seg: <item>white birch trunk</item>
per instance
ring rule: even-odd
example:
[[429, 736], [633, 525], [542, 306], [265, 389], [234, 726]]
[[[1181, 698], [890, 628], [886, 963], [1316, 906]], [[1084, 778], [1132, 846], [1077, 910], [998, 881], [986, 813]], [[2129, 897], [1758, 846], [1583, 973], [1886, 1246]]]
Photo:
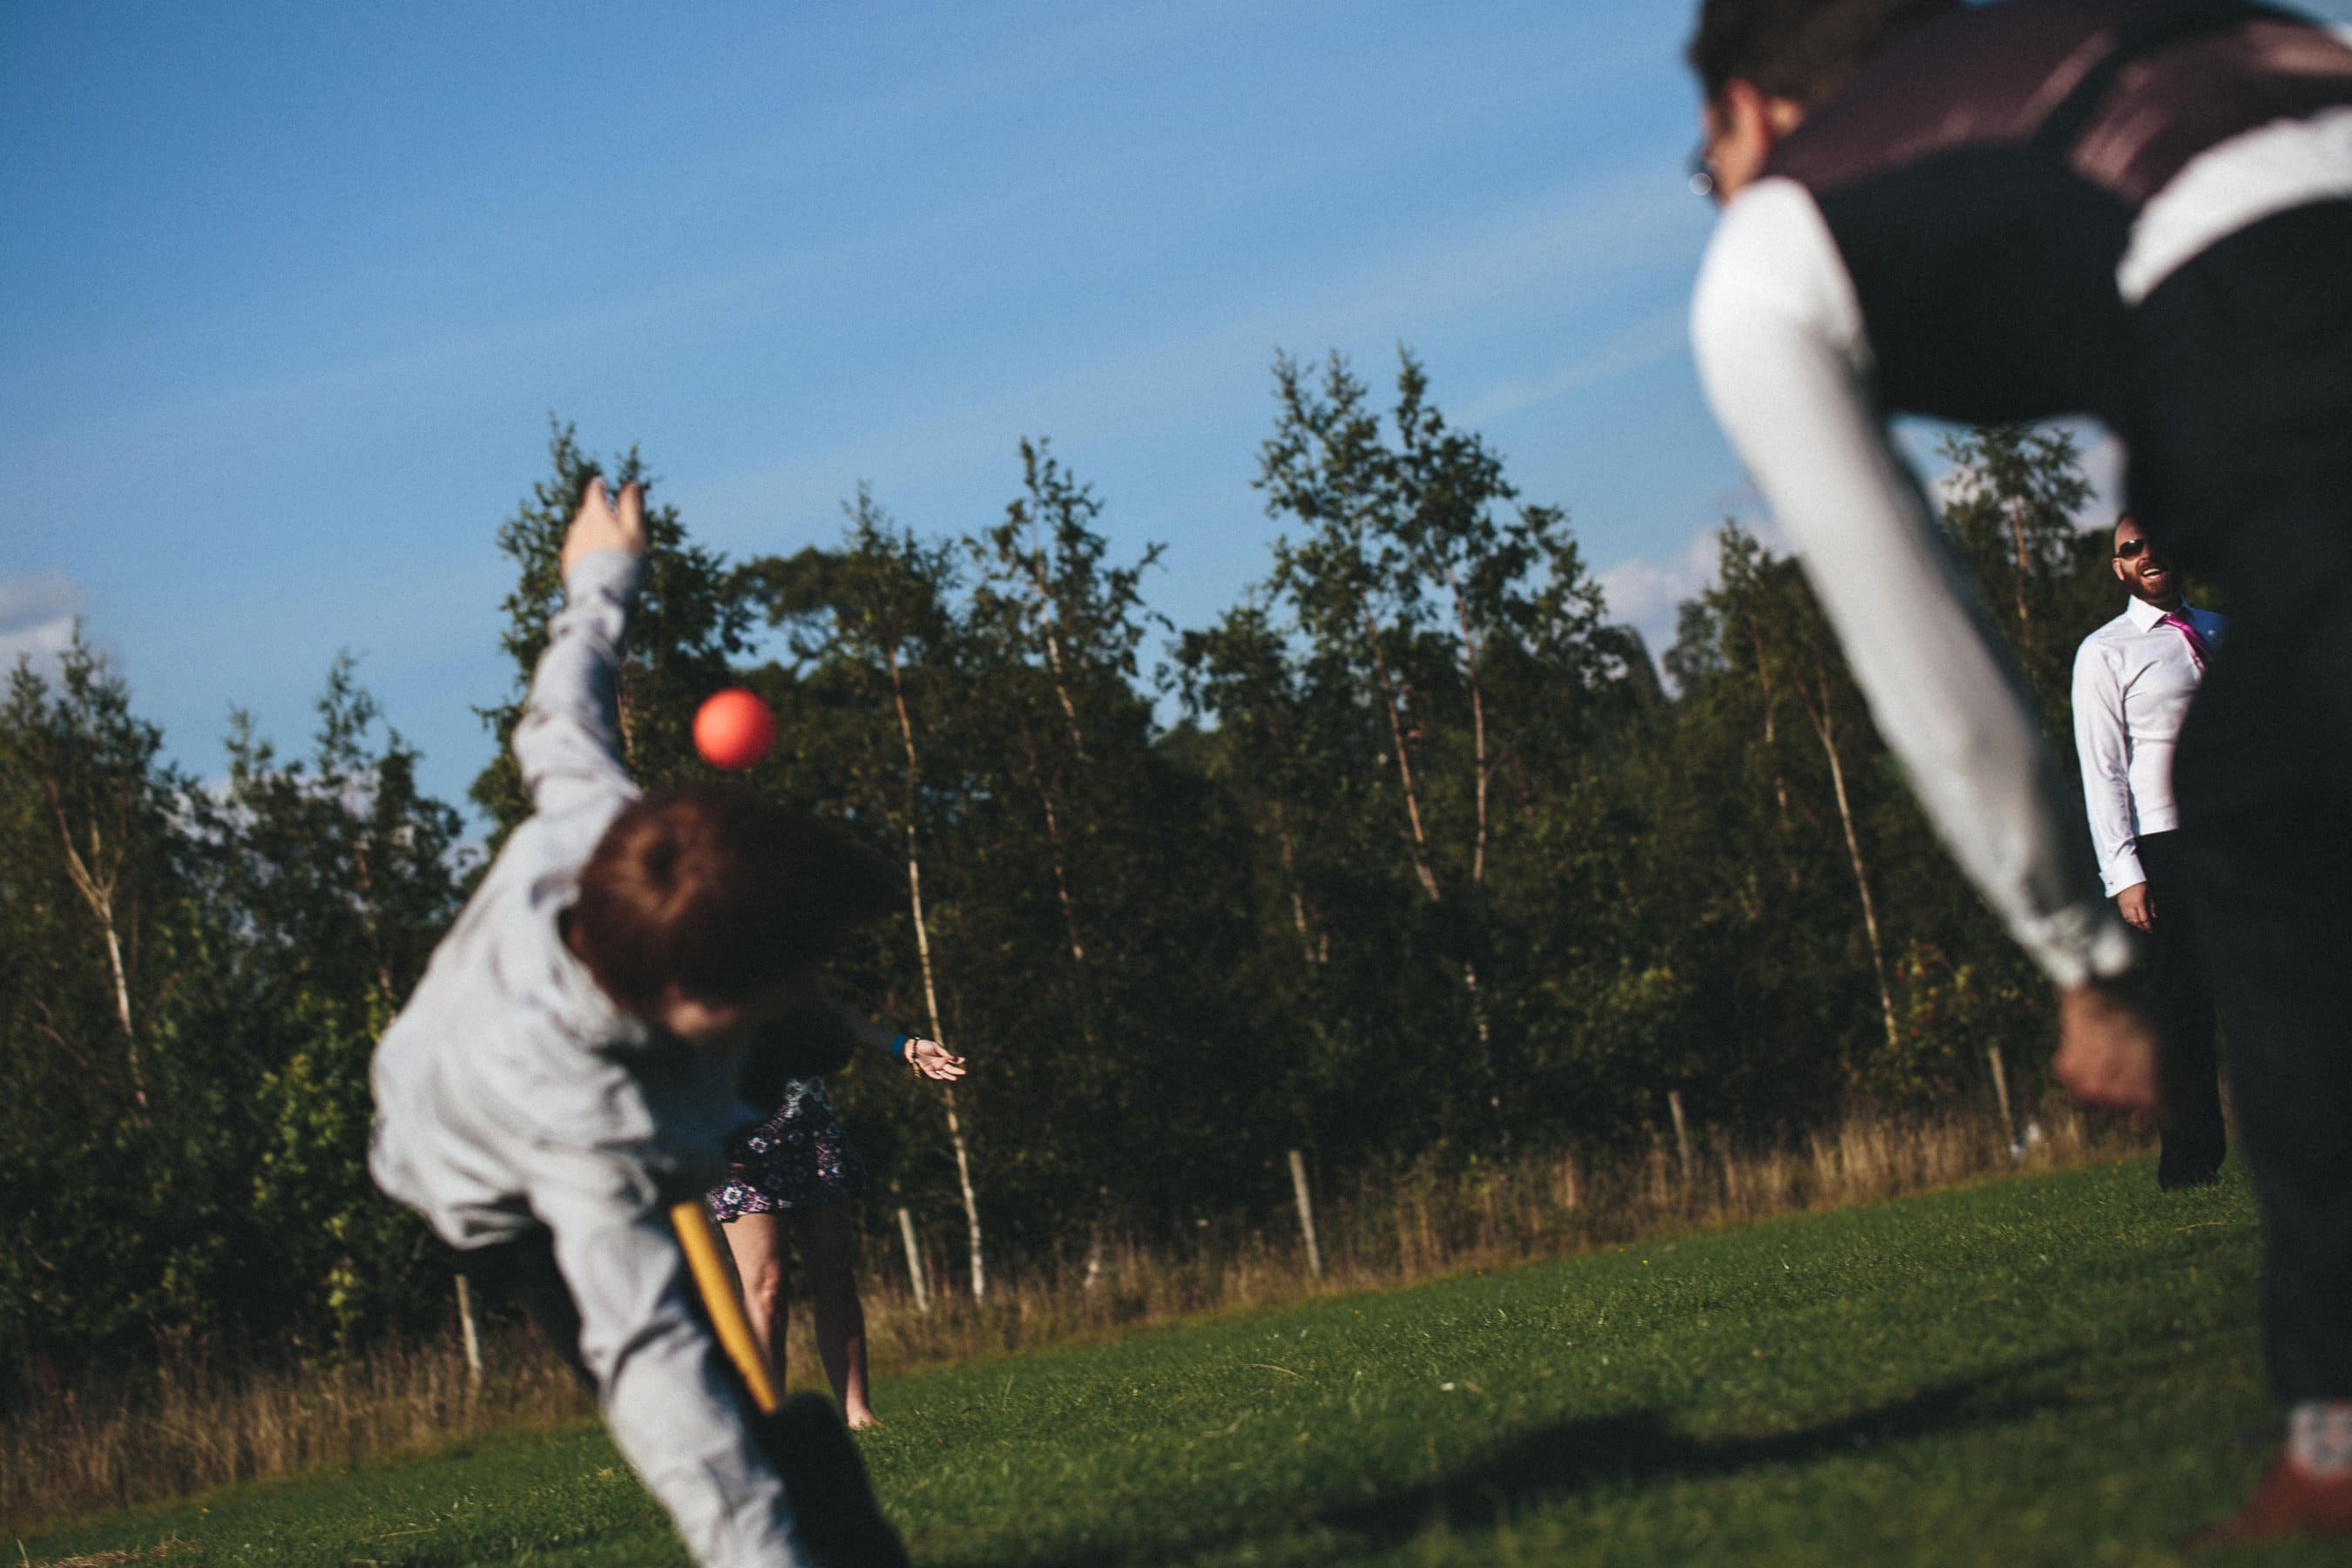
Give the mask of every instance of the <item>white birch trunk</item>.
[[1844, 781], [1841, 759], [1827, 708], [1826, 689], [1822, 690], [1820, 711], [1811, 716], [1826, 754], [1852, 869], [1855, 879], [1880, 1000], [1885, 1035], [1890, 1048], [1899, 1048], [1899, 1033], [1892, 1004], [1890, 985], [1874, 900]]
[[[906, 757], [906, 830], [910, 909], [917, 939], [919, 965], [932, 1039], [947, 1044], [938, 1001], [920, 886], [916, 798], [919, 763], [895, 648], [888, 654], [888, 667]], [[986, 1279], [982, 1233], [968, 1148], [952, 1085], [942, 1089], [947, 1126], [956, 1163], [968, 1230], [972, 1295], [975, 1300], [984, 1300]]]
[[904, 1205], [898, 1205], [897, 1213], [915, 1301], [919, 1311], [927, 1316], [930, 1310], [929, 1292], [913, 1222], [908, 1209]]
[[102, 842], [95, 820], [89, 826], [90, 858], [86, 862], [75, 845], [56, 781], [47, 779], [47, 785], [65, 858], [68, 878], [100, 924], [109, 964], [117, 1020], [121, 1032], [134, 1104], [142, 1114], [149, 1110], [113, 900], [120, 869], [120, 859], [102, 878], [91, 872], [91, 864], [105, 864]]
[[1303, 1152], [1294, 1148], [1287, 1152], [1294, 1186], [1294, 1193], [1299, 1222], [1311, 1275], [1318, 1280], [1323, 1278], [1324, 1269]]

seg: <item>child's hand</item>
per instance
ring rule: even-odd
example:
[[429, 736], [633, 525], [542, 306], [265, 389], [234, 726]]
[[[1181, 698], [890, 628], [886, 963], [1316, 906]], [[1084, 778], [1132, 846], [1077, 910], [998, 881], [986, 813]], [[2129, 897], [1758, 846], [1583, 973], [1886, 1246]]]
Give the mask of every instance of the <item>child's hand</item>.
[[620, 549], [641, 554], [646, 550], [642, 486], [635, 481], [622, 487], [617, 510], [609, 498], [602, 477], [592, 479], [583, 492], [579, 508], [568, 530], [561, 554], [561, 568], [566, 579], [580, 558], [603, 550]]
[[950, 1081], [965, 1075], [964, 1058], [952, 1056], [938, 1042], [927, 1039], [910, 1039], [905, 1048], [904, 1060], [920, 1075], [937, 1080]]

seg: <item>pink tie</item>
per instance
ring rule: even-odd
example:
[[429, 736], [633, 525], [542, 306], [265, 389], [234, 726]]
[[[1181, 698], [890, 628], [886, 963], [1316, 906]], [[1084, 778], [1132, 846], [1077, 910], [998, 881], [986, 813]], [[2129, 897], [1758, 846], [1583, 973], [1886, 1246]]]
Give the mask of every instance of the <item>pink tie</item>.
[[2178, 613], [2170, 613], [2163, 616], [2161, 624], [2176, 627], [2187, 642], [2194, 662], [2200, 674], [2205, 670], [2210, 655], [2210, 648], [2204, 637], [2186, 616]]

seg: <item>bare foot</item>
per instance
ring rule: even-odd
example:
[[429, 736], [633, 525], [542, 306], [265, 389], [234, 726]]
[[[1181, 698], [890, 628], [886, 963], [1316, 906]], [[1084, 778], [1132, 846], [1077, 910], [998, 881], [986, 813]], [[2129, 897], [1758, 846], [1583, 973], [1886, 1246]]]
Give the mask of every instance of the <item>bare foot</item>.
[[878, 1427], [882, 1424], [868, 1407], [845, 1413], [845, 1424], [850, 1431], [861, 1431]]

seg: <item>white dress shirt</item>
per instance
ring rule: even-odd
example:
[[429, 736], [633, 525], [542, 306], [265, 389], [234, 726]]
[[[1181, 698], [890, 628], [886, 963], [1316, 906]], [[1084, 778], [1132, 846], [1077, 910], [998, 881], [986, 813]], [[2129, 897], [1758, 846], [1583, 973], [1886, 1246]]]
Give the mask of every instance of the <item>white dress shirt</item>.
[[[2121, 614], [2085, 638], [2076, 656], [2073, 681], [2074, 723], [2090, 826], [2105, 889], [2110, 898], [2146, 879], [2137, 851], [2138, 835], [2171, 831], [2179, 825], [2170, 776], [2177, 737], [2203, 671], [2180, 628], [2165, 623], [2168, 612], [2136, 597]], [[2178, 611], [2214, 649], [2219, 647], [2225, 626], [2224, 617], [2183, 605]]]

